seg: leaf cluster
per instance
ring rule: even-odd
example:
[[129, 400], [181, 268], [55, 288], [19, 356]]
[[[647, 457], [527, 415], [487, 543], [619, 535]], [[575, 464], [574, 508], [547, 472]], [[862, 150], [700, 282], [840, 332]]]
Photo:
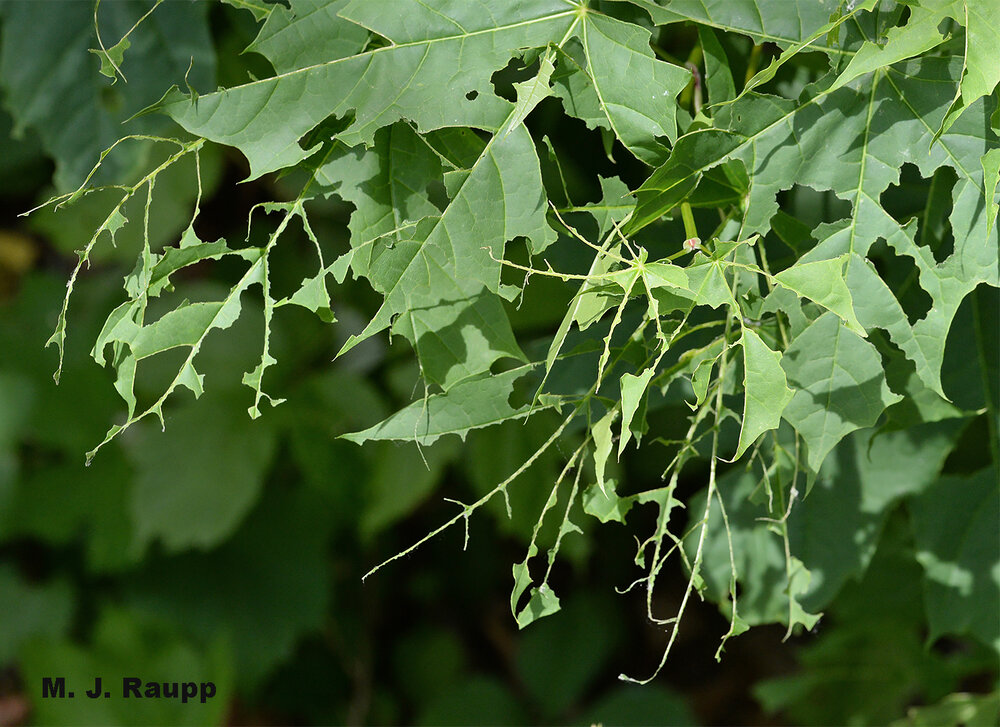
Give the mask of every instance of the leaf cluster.
[[[171, 87], [136, 120], [172, 119], [175, 137], [136, 134], [113, 142], [80, 186], [49, 203], [71, 210], [100, 194], [114, 195], [77, 260], [51, 342], [63, 351], [75, 282], [100, 244], [137, 227], [139, 255], [120, 302], [95, 338], [92, 357], [112, 369], [127, 412], [87, 457], [152, 416], [161, 420], [183, 388], [200, 398], [206, 388], [199, 362], [206, 340], [229, 333], [252, 299], [263, 315], [258, 359], [243, 375], [254, 419], [283, 399], [267, 393], [281, 363], [272, 354], [277, 310], [296, 305], [339, 327], [337, 289], [359, 280], [378, 302], [366, 321], [345, 327], [338, 356], [347, 362], [384, 333], [408, 341], [420, 374], [417, 399], [344, 437], [368, 449], [383, 440], [408, 441], [431, 470], [441, 450], [481, 429], [545, 423], [528, 452], [443, 525], [387, 561], [397, 560], [452, 525], [462, 525], [499, 496], [506, 504], [526, 473], [552, 457], [560, 462], [535, 514], [524, 559], [513, 566], [512, 615], [520, 628], [561, 608], [550, 580], [560, 549], [580, 534], [582, 517], [633, 525], [632, 510], [651, 510], [652, 530], [636, 540], [637, 576], [622, 587], [643, 591], [647, 617], [667, 631], [664, 665], [691, 597], [716, 601], [730, 624], [720, 643], [762, 623], [811, 630], [837, 595], [870, 571], [882, 534], [903, 511], [921, 574], [930, 638], [963, 633], [998, 651], [998, 378], [995, 357], [1000, 143], [998, 6], [988, 0], [729, 2], [658, 1], [463, 3], [398, 0], [291, 0], [289, 6], [239, 2], [261, 26], [249, 50], [267, 61], [266, 73], [205, 93]], [[246, 240], [202, 239], [202, 155], [217, 147], [239, 150], [252, 179], [281, 174], [288, 195], [251, 208]], [[185, 162], [196, 191], [177, 237], [161, 247], [149, 228], [163, 177]], [[207, 301], [186, 298], [183, 274], [205, 263], [233, 265], [233, 285]], [[119, 166], [113, 186], [99, 184], [126, 145], [170, 148], [131, 179]], [[675, 613], [659, 613], [656, 580], [672, 557], [689, 575]], [[630, 488], [626, 462], [636, 447], [657, 451], [662, 481], [654, 488]], [[99, 48], [103, 73], [123, 78], [145, 25], [135, 24], [113, 48]], [[166, 382], [144, 401], [136, 388], [147, 365], [174, 354]], [[298, 235], [298, 266], [291, 292], [277, 294], [279, 255]], [[550, 132], [553, 118], [585, 128], [586, 150], [577, 155]], [[330, 236], [313, 222], [333, 202], [351, 205], [346, 229]], [[981, 430], [989, 450], [960, 472], [944, 467]], [[700, 493], [682, 494], [681, 475], [701, 478]], [[12, 101], [32, 85], [5, 80]]]

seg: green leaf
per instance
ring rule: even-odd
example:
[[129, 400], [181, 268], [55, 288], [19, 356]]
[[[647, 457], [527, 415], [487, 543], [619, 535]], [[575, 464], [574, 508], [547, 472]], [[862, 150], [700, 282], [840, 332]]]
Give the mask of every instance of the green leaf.
[[649, 383], [655, 372], [653, 368], [648, 368], [638, 375], [626, 373], [622, 375], [620, 380], [621, 390], [622, 414], [621, 432], [617, 454], [620, 458], [632, 434], [631, 427], [633, 418], [638, 410]]
[[879, 276], [870, 262], [857, 255], [851, 255], [845, 279], [847, 286], [853, 293], [852, 300], [857, 319], [865, 329], [881, 328], [888, 332], [891, 339], [916, 366], [916, 374], [927, 386], [944, 398], [938, 371], [928, 357], [933, 356], [922, 347], [923, 340], [916, 337], [903, 309], [892, 292]]
[[593, 12], [586, 12], [578, 34], [579, 42], [560, 54], [560, 68], [553, 77], [556, 95], [561, 98], [567, 113], [585, 121], [590, 128], [600, 127], [610, 130], [637, 157], [649, 164], [659, 164], [665, 159], [666, 149], [656, 138], [676, 139], [675, 99], [691, 78], [688, 70], [657, 60], [650, 49], [650, 33], [643, 28]]
[[516, 620], [518, 613], [518, 605], [523, 594], [533, 582], [530, 573], [528, 565], [528, 560], [537, 554], [537, 547], [531, 542], [525, 561], [512, 565], [512, 572], [514, 579], [514, 586], [511, 593], [510, 601], [511, 611]]
[[[689, 21], [726, 31], [748, 35], [757, 44], [772, 42], [783, 48], [809, 38], [816, 30], [825, 26], [841, 4], [839, 0], [789, 0], [780, 4], [774, 4], [757, 0], [728, 0], [724, 2], [705, 2], [701, 0], [627, 0], [647, 11], [655, 24], [660, 25]], [[828, 46], [824, 43], [817, 43], [817, 49], [838, 53], [839, 49], [836, 45]]]
[[[162, 3], [150, 20], [138, 27], [127, 40], [109, 50], [121, 67], [121, 52], [131, 42], [127, 67], [128, 82], [108, 87], [106, 77], [96, 74], [87, 51], [96, 46], [93, 5], [72, 0], [51, 0], [45, 4], [45, 22], [38, 22], [37, 6], [30, 2], [7, 2], [0, 4], [3, 31], [0, 46], [0, 85], [4, 92], [4, 103], [15, 121], [15, 137], [30, 127], [37, 132], [45, 152], [56, 162], [56, 187], [68, 191], [81, 183], [103, 152], [123, 135], [122, 122], [155, 100], [167, 83], [182, 83], [186, 75], [190, 83], [202, 88], [215, 86], [215, 58], [204, 4]], [[135, 3], [106, 2], [99, 10], [103, 38], [121, 38], [152, 5], [152, 0]], [[121, 148], [105, 159], [95, 181], [120, 183], [136, 174], [147, 157], [141, 144]], [[126, 129], [129, 134], [155, 134], [171, 127], [165, 119], [151, 117], [133, 121]], [[110, 59], [102, 56], [102, 69]]]
[[987, 209], [987, 234], [991, 233], [996, 221], [1000, 206], [996, 201], [996, 193], [1000, 180], [1000, 148], [994, 148], [982, 156], [981, 162], [984, 174], [984, 192]]
[[726, 277], [724, 263], [700, 254], [685, 270], [688, 280], [687, 288], [694, 294], [693, 298], [696, 304], [709, 306], [716, 309], [722, 306], [732, 306], [735, 310], [736, 306], [732, 291]]
[[[278, 488], [268, 491], [233, 536], [209, 552], [192, 551], [170, 557], [149, 557], [143, 569], [128, 580], [126, 586], [129, 602], [137, 611], [183, 625], [187, 632], [207, 643], [223, 637], [231, 647], [233, 661], [241, 665], [234, 677], [242, 690], [255, 690], [275, 667], [292, 657], [302, 636], [320, 630], [330, 607], [332, 581], [328, 553], [330, 521], [328, 504], [308, 489], [285, 490]], [[248, 421], [241, 414], [233, 413], [236, 420]]]
[[775, 280], [781, 285], [791, 290], [801, 297], [808, 298], [836, 314], [855, 333], [862, 336], [867, 335], [865, 329], [858, 321], [855, 315], [851, 293], [845, 282], [843, 273], [845, 261], [844, 257], [808, 263], [798, 263], [774, 276]]
[[957, 115], [970, 106], [981, 97], [993, 93], [1000, 81], [1000, 67], [992, 50], [996, 48], [1000, 42], [1000, 7], [986, 0], [965, 0], [961, 3], [953, 3], [952, 7], [958, 6], [952, 17], [966, 26], [966, 66], [961, 85], [961, 96], [962, 106], [951, 113]]
[[606, 413], [602, 418], [591, 427], [591, 433], [594, 443], [594, 465], [597, 484], [601, 491], [605, 493], [605, 470], [613, 445], [613, 437], [611, 427], [618, 414], [618, 410], [612, 409]]
[[708, 93], [708, 104], [713, 105], [723, 103], [734, 99], [736, 95], [734, 82], [728, 58], [714, 30], [708, 26], [698, 25], [699, 40], [704, 57], [705, 71], [705, 83]]
[[254, 51], [269, 59], [276, 73], [283, 74], [296, 70], [355, 55], [363, 48], [369, 37], [368, 30], [337, 15], [349, 4], [349, 0], [292, 0], [287, 8], [279, 3], [268, 5], [266, 19], [257, 36], [244, 52]]
[[413, 0], [353, 0], [336, 15], [313, 16], [317, 25], [311, 32], [334, 35], [344, 19], [389, 39], [390, 45], [281, 72], [278, 76], [199, 97], [196, 103], [173, 88], [151, 109], [167, 113], [189, 132], [240, 149], [249, 160], [251, 178], [299, 163], [317, 149], [304, 149], [297, 143], [307, 132], [329, 117], [343, 118], [353, 111], [354, 118], [336, 137], [349, 146], [372, 143], [376, 130], [404, 118], [413, 121], [421, 133], [445, 127], [464, 126], [497, 130], [510, 115], [512, 104], [495, 95], [489, 78], [522, 49], [560, 41], [579, 20], [576, 11], [559, 0], [539, 0], [528, 5], [504, 5], [484, 14], [478, 6]]
[[788, 388], [784, 371], [781, 366], [782, 355], [770, 350], [755, 332], [744, 327], [741, 340], [744, 357], [744, 376], [745, 406], [737, 449], [733, 459], [739, 459], [750, 445], [757, 441], [760, 435], [779, 426], [782, 413], [793, 396], [793, 392]]
[[864, 74], [905, 59], [917, 56], [938, 46], [948, 38], [939, 30], [950, 17], [965, 27], [963, 70], [961, 84], [953, 104], [934, 137], [947, 130], [954, 122], [973, 102], [992, 93], [1000, 81], [1000, 66], [989, 49], [1000, 43], [1000, 8], [987, 0], [924, 0], [912, 6], [906, 25], [889, 29], [884, 40], [878, 44], [866, 41], [858, 50], [844, 71], [836, 80], [834, 88], [839, 87]]
[[591, 485], [584, 493], [582, 500], [583, 511], [593, 516], [603, 523], [615, 521], [625, 524], [625, 518], [635, 499], [631, 498], [619, 498], [615, 490], [615, 484], [613, 480], [607, 480], [608, 487], [602, 489], [597, 485]]
[[[839, 26], [863, 10], [869, 11], [878, 5], [878, 0], [866, 0], [857, 2], [849, 3], [846, 8], [842, 5], [827, 24], [816, 29], [807, 37], [787, 48], [764, 69], [756, 73], [744, 86], [743, 93], [767, 82], [774, 78], [779, 68], [796, 55], [812, 46], [816, 41], [825, 36], [829, 39], [837, 39]], [[855, 55], [851, 60], [851, 65], [855, 62], [859, 55]], [[847, 9], [846, 13], [840, 10]]]
[[657, 261], [642, 265], [641, 271], [646, 284], [652, 289], [661, 288], [676, 288], [689, 289], [690, 282], [686, 269], [667, 262]]
[[133, 547], [141, 549], [158, 538], [169, 553], [191, 548], [209, 548], [228, 538], [258, 499], [276, 444], [274, 431], [264, 423], [247, 420], [236, 401], [217, 399], [214, 406], [202, 407], [193, 401], [177, 408], [169, 415], [171, 426], [161, 433], [157, 427], [141, 426], [130, 444], [129, 453], [137, 472], [132, 501], [132, 513], [135, 529]]
[[538, 160], [528, 131], [521, 125], [492, 138], [444, 212], [414, 228], [411, 237], [389, 246], [385, 240], [373, 246], [366, 276], [385, 299], [375, 316], [361, 333], [350, 338], [340, 353], [395, 323], [393, 330], [407, 337], [416, 347], [427, 378], [447, 389], [462, 379], [486, 371], [492, 362], [504, 355], [523, 360], [496, 293], [500, 290], [501, 260], [507, 240], [526, 235], [541, 249], [555, 236], [545, 219]]
[[833, 313], [827, 313], [822, 316], [794, 340], [782, 356], [781, 363], [791, 385], [798, 389], [785, 408], [782, 416], [798, 431], [808, 445], [808, 462], [811, 469], [817, 471], [828, 453], [845, 435], [857, 429], [873, 426], [885, 408], [902, 398], [888, 389], [878, 352], [871, 344], [850, 331]]
[[634, 207], [634, 201], [628, 188], [618, 177], [610, 177], [598, 176], [602, 192], [601, 202], [585, 204], [584, 209], [590, 213], [598, 223], [600, 237], [603, 239], [616, 223], [620, 223]]
[[[816, 723], [884, 725], [892, 723], [911, 705], [915, 690], [943, 694], [959, 685], [959, 674], [979, 671], [989, 655], [980, 650], [967, 661], [927, 648], [919, 580], [921, 567], [913, 560], [913, 547], [903, 513], [891, 518], [867, 573], [860, 581], [847, 583], [842, 594], [831, 607], [830, 623], [798, 654], [804, 667], [798, 674], [766, 681], [753, 691], [768, 712], [780, 710], [799, 725]], [[878, 673], [880, 689], [872, 689], [870, 679], [858, 679], [860, 673]]]
[[[441, 161], [433, 148], [406, 124], [401, 122], [376, 132], [373, 147], [337, 148], [316, 173], [317, 184], [330, 188], [338, 196], [356, 206], [349, 223], [352, 250], [348, 257], [356, 275], [367, 275], [380, 244], [391, 245], [411, 237], [413, 224], [427, 217], [439, 215], [441, 211], [429, 200], [429, 187], [433, 182], [443, 183]], [[470, 166], [481, 153], [480, 148]]]
[[918, 495], [935, 482], [963, 427], [960, 420], [918, 425], [896, 432], [858, 431], [846, 436], [825, 460], [808, 495], [794, 503], [788, 521], [788, 531], [791, 550], [812, 574], [809, 591], [802, 598], [803, 606], [812, 611], [826, 609], [845, 584], [865, 573], [874, 555], [888, 517], [895, 505], [907, 496]]
[[954, 8], [965, 4], [964, 0], [923, 0], [910, 6], [910, 14], [905, 25], [890, 28], [878, 42], [865, 41], [850, 60], [847, 66], [832, 85], [834, 90], [865, 74], [922, 54], [941, 44], [946, 37], [938, 30], [948, 14], [955, 12]]
[[275, 303], [275, 307], [288, 304], [300, 306], [315, 313], [325, 322], [332, 323], [336, 321], [331, 307], [332, 305], [327, 286], [328, 271], [324, 270], [315, 276], [304, 280], [299, 288], [289, 297]]
[[531, 595], [529, 601], [517, 615], [518, 628], [522, 629], [537, 620], [556, 613], [560, 610], [560, 601], [554, 592], [547, 584], [543, 583], [539, 587], [531, 589]]
[[414, 402], [382, 422], [363, 431], [342, 435], [346, 439], [360, 444], [373, 440], [393, 440], [414, 441], [422, 445], [430, 445], [440, 437], [449, 434], [456, 434], [464, 439], [469, 430], [487, 427], [507, 420], [524, 418], [531, 413], [532, 407], [528, 404], [514, 408], [509, 402], [515, 383], [534, 369], [534, 364], [507, 371], [497, 375], [485, 374], [458, 384], [446, 393], [438, 394]]
[[996, 565], [1000, 560], [1000, 544], [996, 538], [1000, 528], [1000, 491], [997, 487], [997, 471], [994, 466], [969, 477], [947, 476], [910, 501], [917, 559], [925, 570], [924, 591], [931, 641], [947, 633], [969, 633], [1000, 653], [1000, 625], [995, 617], [1000, 610], [1000, 572]]

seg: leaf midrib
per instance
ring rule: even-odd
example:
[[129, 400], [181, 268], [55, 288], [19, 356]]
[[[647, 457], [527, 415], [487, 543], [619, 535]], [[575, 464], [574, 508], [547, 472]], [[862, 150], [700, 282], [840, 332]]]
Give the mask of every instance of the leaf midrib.
[[[317, 69], [333, 67], [337, 64], [365, 57], [374, 58], [377, 54], [411, 47], [430, 46], [434, 44], [466, 39], [476, 36], [504, 32], [518, 28], [551, 21], [577, 14], [577, 10], [569, 10], [540, 17], [462, 34], [458, 34], [401, 43], [397, 43], [350, 56], [308, 66], [254, 81], [227, 89], [223, 92], [249, 88], [257, 85], [276, 82], [299, 74], [308, 73]], [[344, 16], [339, 16], [374, 33], [379, 32], [358, 21]]]

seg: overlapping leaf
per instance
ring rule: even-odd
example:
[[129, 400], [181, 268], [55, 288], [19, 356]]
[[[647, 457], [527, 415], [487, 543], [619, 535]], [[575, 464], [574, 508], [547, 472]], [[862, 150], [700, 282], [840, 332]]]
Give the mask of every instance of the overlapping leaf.
[[[344, 19], [387, 38], [391, 44], [360, 53], [282, 71], [277, 76], [198, 97], [197, 104], [174, 88], [153, 109], [167, 113], [190, 132], [237, 148], [247, 156], [253, 177], [298, 163], [316, 149], [303, 149], [298, 141], [310, 130], [329, 117], [344, 117], [353, 112], [353, 120], [337, 137], [350, 146], [372, 142], [376, 130], [404, 118], [414, 122], [421, 132], [446, 127], [465, 126], [497, 130], [509, 115], [510, 103], [495, 95], [489, 78], [523, 48], [559, 42], [578, 20], [574, 8], [559, 0], [542, 0], [498, 6], [487, 14], [476, 4], [393, 2], [386, 0], [354, 0], [336, 14], [314, 14], [310, 32], [338, 36]], [[291, 60], [281, 56], [280, 67]]]
[[808, 446], [810, 467], [816, 472], [828, 453], [844, 436], [852, 431], [873, 425], [885, 408], [902, 398], [888, 389], [878, 352], [872, 345], [849, 330], [833, 314], [827, 313], [818, 319], [792, 342], [781, 361], [789, 382], [799, 389], [784, 409], [783, 417], [796, 428]]
[[365, 28], [339, 17], [338, 13], [348, 5], [349, 0], [295, 0], [287, 8], [278, 3], [273, 4], [259, 33], [247, 50], [259, 53], [268, 59], [278, 74], [284, 74], [298, 69], [352, 56], [362, 50], [370, 35]]
[[[758, 44], [770, 42], [784, 48], [804, 40], [829, 23], [831, 16], [836, 16], [843, 3], [838, 0], [788, 0], [779, 4], [752, 0], [627, 0], [648, 12], [654, 23], [662, 25], [688, 21], [719, 29], [748, 35]], [[819, 43], [818, 47], [834, 53], [840, 53], [839, 46]]]
[[[637, 193], [638, 207], [628, 229], [636, 231], [679, 205], [695, 187], [704, 171], [732, 158], [741, 160], [752, 179], [740, 235], [765, 231], [777, 209], [776, 194], [794, 184], [831, 190], [854, 205], [848, 220], [816, 229], [819, 244], [800, 261], [800, 265], [852, 253], [864, 256], [877, 239], [883, 238], [899, 252], [914, 258], [920, 271], [920, 284], [935, 302], [928, 315], [913, 326], [886, 310], [868, 320], [872, 326], [878, 318], [915, 364], [922, 380], [940, 394], [940, 369], [948, 328], [961, 299], [980, 282], [997, 283], [997, 237], [981, 201], [986, 193], [981, 158], [999, 144], [989, 121], [996, 99], [981, 99], [935, 142], [935, 132], [949, 108], [962, 71], [962, 58], [921, 58], [862, 76], [837, 89], [815, 87], [802, 103], [751, 93], [717, 113], [717, 128], [700, 129], [680, 138], [668, 162], [654, 172]], [[888, 186], [897, 181], [902, 164], [913, 163], [927, 176], [943, 164], [953, 167], [960, 177], [953, 190], [952, 225], [955, 237], [955, 253], [939, 265], [928, 248], [916, 245], [913, 227], [901, 226], [878, 202]], [[878, 283], [854, 264], [848, 281], [855, 299], [877, 294]]]
[[744, 359], [744, 387], [746, 400], [738, 446], [734, 458], [738, 459], [753, 442], [764, 432], [778, 427], [782, 413], [794, 394], [787, 386], [785, 374], [780, 365], [780, 355], [768, 348], [756, 333], [748, 329], [743, 329], [742, 344]]
[[524, 366], [493, 376], [488, 375], [463, 381], [444, 394], [437, 394], [415, 402], [383, 421], [363, 431], [345, 435], [345, 438], [360, 444], [372, 440], [391, 440], [414, 441], [427, 446], [446, 434], [457, 434], [463, 439], [469, 430], [491, 426], [507, 420], [524, 418], [533, 411], [529, 404], [513, 407], [509, 402], [516, 382], [532, 371], [533, 366]]
[[1000, 65], [992, 51], [1000, 41], [1000, 6], [988, 0], [924, 0], [914, 4], [906, 24], [889, 29], [884, 39], [865, 41], [835, 83], [836, 88], [861, 75], [922, 54], [938, 46], [948, 38], [941, 29], [947, 27], [949, 18], [965, 28], [964, 47], [964, 66], [961, 84], [947, 115], [939, 127], [943, 132], [973, 103], [984, 96], [991, 94], [1000, 82]]
[[573, 43], [560, 57], [560, 70], [554, 77], [557, 95], [562, 99], [567, 112], [584, 120], [591, 127], [601, 126], [613, 132], [632, 153], [649, 164], [659, 164], [665, 159], [666, 149], [656, 138], [661, 137], [673, 142], [676, 137], [675, 98], [690, 79], [690, 73], [682, 68], [656, 60], [649, 48], [650, 33], [639, 27], [593, 13], [587, 13], [578, 32], [579, 44]]
[[[383, 300], [369, 323], [343, 346], [343, 352], [385, 330], [406, 337], [416, 350], [424, 397], [347, 440], [410, 440], [424, 445], [572, 402], [568, 418], [506, 478], [440, 529], [467, 518], [546, 452], [561, 460], [568, 450], [550, 446], [565, 434], [579, 442], [538, 517], [525, 561], [515, 566], [511, 610], [520, 627], [560, 609], [547, 578], [535, 584], [527, 568], [547, 511], [565, 498], [566, 510], [548, 557], [551, 566], [563, 535], [580, 532], [569, 516], [577, 505], [602, 522], [623, 521], [631, 505], [653, 502], [661, 508], [654, 534], [638, 547], [651, 619], [654, 583], [672, 540], [688, 555], [688, 595], [703, 588], [730, 611], [730, 637], [752, 624], [776, 621], [809, 627], [843, 582], [866, 568], [890, 503], [911, 495], [921, 561], [927, 570], [934, 631], [972, 631], [994, 644], [996, 636], [972, 625], [983, 613], [967, 608], [957, 627], [940, 616], [956, 596], [994, 583], [971, 552], [953, 549], [936, 509], [945, 490], [924, 492], [952, 446], [965, 412], [945, 401], [940, 373], [950, 324], [961, 302], [980, 284], [1000, 285], [997, 257], [997, 69], [981, 48], [993, 10], [969, 0], [913, 2], [908, 15], [890, 3], [796, 0], [778, 4], [746, 0], [630, 0], [659, 25], [694, 22], [704, 58], [711, 109], [680, 114], [675, 99], [691, 78], [688, 71], [655, 58], [648, 27], [593, 8], [559, 0], [483, 4], [427, 0], [292, 0], [287, 7], [237, 0], [265, 23], [250, 49], [265, 56], [277, 75], [202, 96], [171, 90], [156, 106], [193, 134], [240, 149], [250, 162], [250, 178], [299, 165], [316, 185], [352, 204], [349, 249], [329, 265], [305, 215], [308, 194], [263, 209], [285, 213], [276, 233], [260, 248], [197, 240], [192, 230], [161, 255], [145, 247], [125, 286], [129, 299], [111, 314], [95, 345], [94, 357], [114, 364], [129, 416], [107, 439], [151, 413], [162, 417], [165, 398], [182, 385], [200, 396], [203, 381], [194, 361], [206, 336], [239, 318], [243, 294], [257, 284], [263, 293], [264, 347], [259, 364], [243, 378], [256, 393], [250, 415], [260, 414], [273, 310], [296, 304], [333, 319], [326, 279], [363, 278]], [[553, 144], [544, 181], [533, 135], [533, 110], [554, 94], [566, 113], [601, 131], [607, 155], [615, 138], [640, 162], [659, 166], [638, 190], [633, 213], [627, 187], [617, 177], [599, 177], [602, 201], [574, 204]], [[272, 442], [267, 430], [254, 430], [258, 456], [247, 461], [234, 500], [217, 507], [222, 520], [174, 525], [178, 501], [194, 493], [161, 483], [156, 450], [135, 459], [144, 468], [139, 540], [163, 539], [168, 548], [213, 544], [235, 526], [256, 496]], [[646, 411], [694, 399], [689, 427], [669, 468], [669, 483], [657, 490], [620, 496], [607, 460], [650, 426]], [[540, 385], [541, 362], [527, 365], [504, 304], [520, 291], [501, 282], [505, 263], [553, 285], [578, 285], [549, 347]], [[724, 453], [731, 420], [741, 420], [735, 456], [764, 457], [761, 482], [747, 469], [717, 476], [713, 465], [702, 500], [692, 502], [693, 539], [669, 531], [677, 479], [689, 458]], [[174, 273], [201, 260], [241, 260], [245, 273], [219, 301], [182, 303], [150, 322], [150, 299], [169, 289]], [[909, 162], [926, 178], [946, 169], [952, 213], [911, 221], [882, 199]], [[282, 301], [271, 296], [270, 250], [295, 216], [319, 252], [318, 266]], [[905, 457], [914, 443], [897, 431], [873, 437], [870, 430], [906, 392], [921, 417], [936, 420], [905, 476], [863, 456]], [[784, 193], [797, 185], [832, 194], [850, 204], [845, 218], [811, 227], [778, 210]], [[186, 356], [166, 392], [143, 410], [133, 385], [139, 362], [176, 348]], [[915, 318], [904, 288], [874, 265], [881, 242], [914, 261], [916, 283], [931, 298], [927, 312]], [[775, 44], [784, 52], [759, 73], [755, 54], [740, 94], [726, 55], [733, 43], [714, 30]], [[437, 452], [418, 488], [362, 517], [362, 531], [374, 533], [426, 496], [446, 458]], [[797, 54], [808, 49], [827, 54], [811, 85], [787, 72]], [[833, 510], [853, 531], [824, 551], [828, 530], [805, 525]], [[817, 511], [797, 502], [803, 442], [811, 485], [818, 476]], [[980, 507], [994, 503], [977, 478], [957, 501]], [[949, 227], [955, 250], [946, 256], [928, 240], [933, 226]], [[676, 219], [634, 241], [627, 238], [679, 211], [688, 243], [681, 243]], [[589, 211], [600, 236], [590, 241], [572, 226]], [[507, 101], [504, 78], [520, 64], [526, 72]], [[547, 215], [556, 178], [566, 207]], [[968, 530], [977, 545], [990, 520], [979, 518]], [[787, 243], [793, 258], [773, 256], [773, 236]], [[515, 262], [508, 244], [523, 240], [528, 260]], [[567, 499], [559, 488], [565, 474], [578, 474]], [[831, 478], [854, 476], [859, 487], [833, 487]], [[113, 71], [124, 45], [101, 56]], [[119, 213], [100, 228], [111, 232], [127, 222]], [[495, 365], [506, 357], [524, 364], [510, 371]], [[771, 82], [787, 97], [760, 93]], [[890, 428], [906, 418], [890, 409]]]
[[514, 340], [500, 301], [500, 269], [506, 241], [520, 235], [530, 238], [542, 247], [554, 234], [546, 223], [543, 202], [538, 192], [541, 182], [534, 147], [526, 130], [519, 124], [492, 138], [441, 215], [427, 218], [404, 237], [375, 242], [362, 269], [376, 290], [386, 299], [366, 329], [345, 344], [344, 351], [394, 323], [394, 331], [407, 337], [416, 346], [427, 379], [447, 388], [456, 382], [487, 369], [500, 355], [523, 358]]

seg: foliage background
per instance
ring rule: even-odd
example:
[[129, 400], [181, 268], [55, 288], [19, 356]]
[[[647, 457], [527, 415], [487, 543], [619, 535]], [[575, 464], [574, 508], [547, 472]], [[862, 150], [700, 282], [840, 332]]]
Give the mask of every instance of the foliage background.
[[[112, 377], [87, 356], [133, 265], [142, 240], [135, 224], [98, 249], [77, 286], [61, 383], [54, 386], [55, 353], [46, 348], [75, 258], [110, 204], [96, 194], [60, 211], [17, 216], [54, 194], [73, 189], [121, 133], [173, 133], [173, 122], [158, 114], [120, 123], [159, 98], [171, 83], [206, 90], [272, 74], [261, 56], [240, 53], [258, 34], [253, 12], [232, 5], [168, 2], [135, 31], [123, 67], [128, 83], [98, 75], [92, 4], [67, 0], [0, 3], [0, 306], [0, 723], [201, 724], [205, 723], [512, 724], [883, 724], [906, 717], [908, 708], [935, 705], [938, 712], [911, 713], [912, 723], [944, 723], [971, 709], [987, 724], [998, 711], [996, 654], [987, 647], [996, 621], [994, 580], [965, 596], [935, 624], [933, 583], [912, 523], [963, 520], [969, 511], [955, 483], [991, 492], [995, 485], [987, 407], [998, 377], [996, 289], [981, 284], [958, 308], [944, 361], [942, 388], [965, 414], [914, 424], [911, 395], [894, 412], [904, 425], [873, 439], [873, 428], [850, 435], [830, 456], [797, 523], [823, 553], [795, 553], [827, 565], [818, 627], [783, 641], [785, 626], [761, 625], [729, 642], [720, 664], [712, 658], [729, 621], [711, 601], [692, 604], [664, 674], [645, 688], [617, 681], [618, 673], [648, 674], [658, 662], [666, 636], [646, 621], [643, 599], [614, 594], [632, 579], [633, 530], [652, 528], [653, 514], [636, 509], [626, 527], [579, 516], [583, 533], [567, 539], [551, 580], [563, 610], [519, 632], [509, 613], [510, 566], [520, 561], [548, 492], [568, 452], [548, 452], [511, 494], [513, 519], [497, 501], [472, 520], [467, 550], [457, 528], [362, 583], [364, 573], [455, 514], [445, 497], [469, 502], [490, 489], [547, 438], [557, 420], [538, 416], [423, 449], [388, 441], [358, 445], [336, 437], [371, 425], [415, 399], [420, 375], [409, 345], [372, 338], [332, 365], [348, 334], [361, 331], [381, 302], [368, 285], [348, 279], [335, 292], [335, 327], [292, 305], [275, 313], [270, 391], [287, 401], [255, 421], [246, 417], [247, 393], [231, 372], [252, 370], [258, 359], [262, 314], [249, 306], [233, 328], [208, 339], [198, 362], [209, 386], [198, 401], [183, 395], [165, 409], [166, 430], [147, 419], [103, 449], [87, 469], [82, 462], [123, 408]], [[634, 190], [649, 169], [549, 97], [527, 119], [536, 142], [547, 135], [561, 163], [557, 170], [538, 144], [546, 184], [560, 176], [575, 204], [599, 203], [606, 192], [597, 178], [615, 175]], [[201, 239], [242, 239], [254, 204], [295, 198], [301, 178], [270, 174], [246, 183], [247, 160], [233, 149], [208, 145], [201, 156], [204, 199], [197, 229]], [[149, 679], [213, 679], [220, 696], [209, 705], [38, 700], [40, 677], [63, 673], [70, 682], [135, 672]], [[723, 475], [740, 552], [750, 573], [742, 594], [756, 614], [783, 610], [780, 541], [752, 529], [755, 518], [768, 513], [741, 506], [755, 485], [736, 468]], [[901, 222], [913, 215], [947, 247], [949, 172], [926, 179], [909, 164], [880, 201]], [[175, 242], [190, 218], [193, 170], [185, 161], [162, 174], [148, 227], [154, 249]], [[792, 239], [843, 216], [843, 202], [832, 194], [793, 184], [779, 199]], [[543, 281], [511, 318], [519, 339], [545, 338], [558, 326], [571, 293]], [[658, 486], [666, 450], [648, 445], [610, 466], [620, 486], [635, 493]], [[332, 196], [310, 207], [310, 224], [330, 249], [347, 245], [351, 205]], [[225, 261], [182, 271], [185, 297], [210, 301], [226, 291], [240, 270]], [[288, 292], [309, 274], [310, 241], [297, 230], [272, 267], [272, 286]], [[130, 180], [159, 161], [155, 146], [137, 145], [107, 158], [97, 182]], [[757, 48], [743, 33], [719, 32], [736, 79], [778, 55], [774, 45]], [[918, 286], [903, 284], [915, 266], [882, 243], [880, 273], [912, 292], [905, 302], [911, 323], [930, 307]], [[104, 5], [100, 25], [104, 40], [121, 38], [153, 3], [136, 1]], [[700, 40], [697, 26], [685, 22], [657, 33], [658, 49], [682, 60]], [[820, 72], [814, 55], [783, 66], [775, 83], [791, 98]], [[708, 596], [723, 601], [728, 581], [724, 541], [709, 541]], [[674, 561], [656, 591], [662, 610], [675, 610], [688, 577]], [[707, 468], [685, 470], [677, 494], [695, 510]], [[149, 398], [173, 375], [170, 360], [153, 366], [136, 393]], [[647, 23], [642, 12], [608, 2], [608, 11]], [[672, 437], [669, 407], [650, 426]], [[662, 229], [679, 241], [684, 227], [676, 219]], [[903, 364], [892, 391], [905, 391], [908, 374]], [[997, 568], [988, 544], [979, 565]], [[125, 217], [142, 219], [139, 203]]]

